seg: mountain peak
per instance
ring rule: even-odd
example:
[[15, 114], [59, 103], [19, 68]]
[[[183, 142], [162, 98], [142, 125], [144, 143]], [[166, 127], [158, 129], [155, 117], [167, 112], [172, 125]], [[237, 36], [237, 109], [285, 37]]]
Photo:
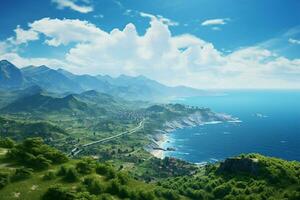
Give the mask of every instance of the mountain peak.
[[14, 65], [12, 63], [7, 60], [3, 59], [5, 60], [1, 60], [0, 63], [1, 65], [6, 64]]
[[1, 60], [0, 63], [0, 87], [3, 88], [17, 88], [23, 85], [23, 77], [21, 72], [19, 68], [18, 68], [7, 60]]

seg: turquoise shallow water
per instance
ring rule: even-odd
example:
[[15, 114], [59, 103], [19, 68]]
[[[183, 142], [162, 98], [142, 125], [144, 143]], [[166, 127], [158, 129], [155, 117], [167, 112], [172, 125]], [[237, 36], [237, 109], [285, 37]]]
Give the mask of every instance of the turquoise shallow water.
[[276, 90], [260, 91], [249, 90], [247, 91], [222, 91], [223, 95], [195, 97], [177, 100], [176, 102], [194, 106], [207, 107], [211, 108], [213, 111], [227, 113], [239, 118], [242, 122], [240, 123], [229, 123], [213, 124], [190, 128], [180, 129], [170, 134], [169, 142], [164, 146], [169, 147], [175, 147], [177, 151], [171, 152], [166, 152], [166, 156], [171, 156], [197, 163], [208, 162], [212, 162], [243, 153], [248, 153], [252, 152], [259, 153], [269, 156], [274, 156], [289, 160], [296, 160], [300, 161], [300, 91], [293, 90], [283, 91]]

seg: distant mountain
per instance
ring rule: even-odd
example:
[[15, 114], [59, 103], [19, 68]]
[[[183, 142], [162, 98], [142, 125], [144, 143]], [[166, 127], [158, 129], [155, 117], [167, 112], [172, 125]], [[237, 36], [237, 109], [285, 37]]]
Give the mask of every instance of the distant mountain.
[[31, 87], [26, 89], [26, 90], [33, 95], [21, 95], [25, 90], [21, 90], [18, 94], [19, 98], [16, 100], [0, 109], [0, 113], [12, 114], [13, 113], [40, 113], [44, 115], [53, 114], [58, 112], [69, 115], [77, 114], [90, 116], [106, 114], [116, 114], [129, 108], [139, 108], [140, 106], [139, 102], [135, 103], [136, 102], [126, 101], [118, 97], [114, 97], [105, 93], [101, 93], [94, 90], [86, 91], [82, 93], [78, 94], [70, 94], [63, 97], [57, 97], [38, 89], [40, 88]]
[[129, 100], [161, 101], [171, 97], [194, 96], [202, 95], [206, 93], [205, 91], [183, 86], [171, 87], [162, 84], [154, 80], [152, 80], [144, 76], [138, 76], [134, 77], [125, 75], [121, 75], [115, 78], [111, 77], [107, 75], [102, 76], [102, 75], [93, 76], [89, 75], [76, 75], [69, 72], [65, 70], [59, 69], [58, 72], [77, 82], [83, 89], [88, 90], [96, 90], [100, 92], [106, 93]]
[[132, 76], [121, 75], [115, 78], [107, 75], [104, 76], [100, 75], [95, 76], [87, 75], [77, 75], [62, 69], [55, 70], [45, 66], [29, 66], [21, 69], [21, 71], [12, 64], [7, 61], [1, 61], [1, 66], [0, 83], [3, 88], [23, 88], [30, 86], [37, 86], [50, 93], [56, 93], [61, 95], [68, 94], [80, 93], [85, 91], [94, 90], [101, 93], [105, 93], [128, 100], [156, 101], [159, 102], [167, 100], [175, 97], [196, 96], [203, 95], [205, 92], [201, 90], [182, 86], [176, 87], [171, 87], [167, 86], [143, 76], [132, 77]]
[[105, 93], [101, 93], [94, 90], [90, 90], [85, 92], [84, 92], [80, 94], [75, 95], [77, 98], [83, 101], [88, 102], [94, 104], [110, 104], [115, 103], [117, 102], [114, 97]]
[[164, 85], [154, 80], [152, 80], [144, 76], [140, 76], [134, 77], [124, 75], [120, 75], [120, 76], [114, 79], [109, 80], [112, 85], [116, 86], [111, 92], [111, 94], [119, 96], [123, 98], [127, 98], [131, 100], [146, 100], [163, 101], [173, 97], [194, 96], [204, 95], [204, 91], [188, 87], [183, 86], [171, 87]]
[[93, 110], [85, 103], [80, 101], [72, 95], [69, 95], [65, 97], [61, 98], [57, 98], [49, 96], [44, 95], [40, 93], [30, 96], [26, 96], [17, 100], [2, 109], [1, 108], [1, 112], [8, 113], [15, 113], [26, 112], [30, 113], [35, 112], [40, 112], [44, 113], [51, 112], [61, 112], [65, 113], [80, 112], [90, 112]]
[[45, 66], [39, 66], [37, 67], [33, 66], [29, 66], [21, 69], [24, 76], [27, 82], [28, 82], [32, 85], [37, 85], [46, 90], [52, 92], [62, 93], [67, 92], [82, 92], [83, 90], [79, 84], [77, 82], [70, 79], [56, 70], [51, 69]]
[[4, 89], [17, 88], [22, 87], [24, 81], [22, 73], [18, 68], [11, 63], [6, 60], [1, 60], [0, 63], [0, 88]]

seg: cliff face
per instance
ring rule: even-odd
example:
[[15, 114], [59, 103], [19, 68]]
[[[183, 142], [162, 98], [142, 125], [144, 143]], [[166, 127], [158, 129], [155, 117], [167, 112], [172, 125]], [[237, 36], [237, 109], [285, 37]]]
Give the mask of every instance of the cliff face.
[[223, 173], [245, 173], [253, 175], [255, 175], [255, 176], [259, 174], [259, 168], [260, 170], [258, 159], [244, 158], [230, 158], [228, 159], [227, 159], [223, 162], [220, 165], [218, 172]]
[[171, 121], [166, 122], [164, 125], [164, 130], [162, 131], [168, 132], [166, 133], [171, 132], [177, 129], [180, 129], [185, 127], [189, 127], [198, 126], [211, 123], [219, 123], [227, 121], [237, 121], [237, 119], [232, 117], [232, 116], [224, 114], [215, 113], [211, 111], [198, 111], [185, 117], [181, 117]]

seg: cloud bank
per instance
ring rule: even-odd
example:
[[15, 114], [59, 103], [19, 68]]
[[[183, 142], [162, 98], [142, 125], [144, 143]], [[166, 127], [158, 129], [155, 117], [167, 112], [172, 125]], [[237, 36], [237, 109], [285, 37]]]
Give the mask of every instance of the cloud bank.
[[75, 19], [56, 19], [44, 18], [29, 24], [27, 29], [16, 28], [16, 36], [7, 41], [15, 45], [29, 42], [35, 40], [43, 40], [43, 44], [55, 47], [62, 46], [71, 46], [64, 55], [64, 59], [32, 58], [22, 58], [17, 51], [9, 51], [4, 44], [0, 45], [0, 51], [4, 51], [0, 59], [8, 59], [20, 66], [25, 66], [31, 64], [39, 65], [44, 64], [54, 67], [62, 67], [76, 73], [105, 74], [116, 76], [121, 74], [136, 75], [145, 75], [169, 85], [186, 85], [199, 88], [300, 88], [300, 59], [290, 59], [276, 54], [269, 50], [258, 45], [239, 49], [229, 54], [225, 54], [215, 48], [213, 44], [191, 34], [173, 35], [169, 29], [171, 25], [157, 16], [141, 13], [145, 17], [150, 19], [149, 26], [144, 35], [139, 35], [134, 24], [130, 23], [125, 26], [123, 30], [114, 29], [108, 33], [88, 22]]

